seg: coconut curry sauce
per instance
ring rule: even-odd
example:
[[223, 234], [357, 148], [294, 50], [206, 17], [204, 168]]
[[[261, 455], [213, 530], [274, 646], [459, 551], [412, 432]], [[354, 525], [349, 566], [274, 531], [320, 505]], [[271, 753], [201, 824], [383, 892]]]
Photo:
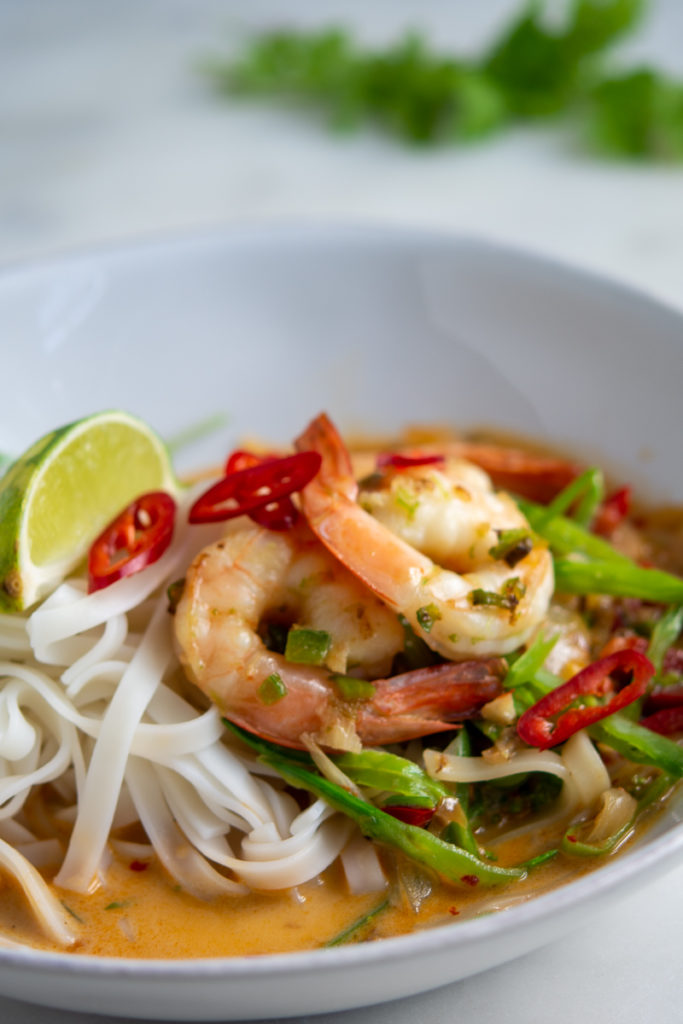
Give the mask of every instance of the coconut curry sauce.
[[[255, 892], [239, 897], [226, 897], [204, 902], [179, 890], [156, 859], [146, 864], [113, 860], [104, 885], [89, 895], [54, 889], [68, 913], [77, 941], [72, 953], [110, 957], [172, 959], [248, 956], [301, 951], [337, 944], [378, 940], [505, 910], [567, 883], [605, 863], [605, 858], [575, 859], [560, 855], [530, 870], [526, 879], [495, 888], [449, 886], [405, 861], [386, 856], [384, 863], [389, 882], [384, 892], [361, 895], [350, 894], [341, 868], [336, 864], [314, 880], [289, 891]], [[45, 950], [64, 951], [46, 940], [32, 916], [23, 893], [13, 883], [5, 882], [0, 892], [2, 933], [12, 941]], [[543, 829], [497, 846], [496, 855], [501, 866], [517, 864], [532, 857], [560, 838]], [[657, 811], [639, 821], [638, 832], [645, 830]]]

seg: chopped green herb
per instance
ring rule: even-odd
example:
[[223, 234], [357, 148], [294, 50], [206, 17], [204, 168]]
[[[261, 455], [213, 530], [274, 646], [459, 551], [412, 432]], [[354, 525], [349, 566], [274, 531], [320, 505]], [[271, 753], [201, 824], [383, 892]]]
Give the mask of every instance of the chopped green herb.
[[441, 612], [435, 604], [431, 603], [422, 607], [417, 610], [416, 617], [418, 623], [423, 630], [429, 634], [435, 622], [441, 619]]
[[478, 588], [471, 591], [469, 597], [470, 601], [473, 606], [481, 605], [498, 607], [510, 611], [514, 611], [526, 592], [526, 588], [523, 582], [517, 577], [513, 577], [505, 582], [500, 592], [488, 591]]
[[132, 901], [128, 900], [123, 901], [114, 901], [106, 905], [104, 909], [107, 911], [127, 908], [132, 905]]
[[304, 628], [291, 628], [288, 634], [284, 654], [286, 660], [293, 663], [317, 665], [323, 664], [331, 646], [331, 636], [327, 631]]
[[494, 559], [505, 561], [508, 566], [513, 567], [531, 551], [533, 546], [533, 541], [529, 530], [524, 528], [497, 531], [498, 543], [489, 549], [489, 553]]
[[280, 675], [276, 673], [273, 673], [264, 680], [259, 688], [259, 697], [262, 703], [268, 706], [273, 705], [286, 696], [288, 691]]

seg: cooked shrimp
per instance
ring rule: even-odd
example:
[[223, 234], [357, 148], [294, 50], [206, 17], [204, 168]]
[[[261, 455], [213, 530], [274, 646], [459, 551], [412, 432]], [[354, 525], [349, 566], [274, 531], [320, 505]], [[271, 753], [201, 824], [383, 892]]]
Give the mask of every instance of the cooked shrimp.
[[[348, 453], [334, 425], [321, 414], [296, 441], [300, 450], [313, 449], [323, 457], [320, 472], [302, 491], [303, 509], [310, 526], [332, 553], [390, 607], [402, 614], [432, 648], [448, 658], [487, 657], [508, 653], [526, 642], [544, 617], [554, 586], [552, 559], [545, 545], [532, 537], [527, 522], [509, 495], [494, 491], [485, 473], [463, 461], [447, 460], [443, 466], [418, 466], [404, 471], [382, 473], [359, 494]], [[526, 535], [519, 560], [511, 559], [512, 552], [496, 557], [496, 547], [515, 529]]]
[[[268, 531], [247, 520], [234, 520], [223, 539], [203, 550], [191, 565], [174, 619], [181, 660], [188, 674], [231, 721], [274, 742], [293, 747], [303, 747], [302, 736], [309, 734], [325, 746], [358, 750], [361, 743], [373, 745], [397, 742], [451, 728], [452, 722], [468, 717], [499, 692], [503, 666], [499, 662], [438, 665], [390, 678], [373, 679], [376, 672], [388, 673], [393, 656], [403, 647], [403, 630], [394, 614], [328, 553], [303, 523], [284, 533]], [[295, 664], [266, 646], [258, 629], [270, 620], [323, 630], [331, 635], [331, 647], [323, 665]], [[347, 668], [356, 676], [369, 675], [373, 682], [365, 699], [344, 699], [334, 673]]]

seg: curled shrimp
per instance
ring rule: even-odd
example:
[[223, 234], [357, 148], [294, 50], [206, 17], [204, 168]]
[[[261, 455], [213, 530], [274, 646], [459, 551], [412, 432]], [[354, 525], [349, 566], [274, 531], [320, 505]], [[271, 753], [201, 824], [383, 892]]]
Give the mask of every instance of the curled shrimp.
[[[447, 658], [488, 657], [511, 652], [529, 639], [548, 609], [554, 586], [552, 559], [545, 545], [533, 536], [524, 517], [508, 494], [494, 491], [486, 473], [468, 463], [447, 459], [442, 466], [419, 466], [403, 471], [377, 474], [360, 493], [353, 474], [349, 454], [337, 430], [326, 415], [318, 416], [297, 440], [297, 448], [317, 451], [323, 457], [320, 472], [302, 491], [302, 506], [309, 525], [330, 551], [389, 607], [402, 614], [428, 645]], [[498, 550], [514, 534], [525, 537], [524, 547], [515, 554]]]
[[[175, 615], [175, 632], [181, 660], [190, 679], [205, 692], [229, 720], [274, 742], [291, 747], [303, 747], [306, 734], [328, 748], [347, 749], [398, 742], [452, 728], [454, 722], [474, 715], [479, 707], [500, 693], [501, 661], [437, 665], [392, 677], [375, 675], [388, 672], [394, 655], [403, 648], [404, 632], [395, 615], [327, 552], [303, 522], [284, 533], [270, 531], [241, 518], [230, 524], [224, 538], [200, 552], [190, 567]], [[296, 664], [266, 646], [261, 632], [268, 622], [291, 623], [328, 632], [332, 643], [323, 664]], [[372, 678], [371, 685], [360, 690], [364, 697], [345, 697], [336, 674], [346, 668], [356, 676]]]

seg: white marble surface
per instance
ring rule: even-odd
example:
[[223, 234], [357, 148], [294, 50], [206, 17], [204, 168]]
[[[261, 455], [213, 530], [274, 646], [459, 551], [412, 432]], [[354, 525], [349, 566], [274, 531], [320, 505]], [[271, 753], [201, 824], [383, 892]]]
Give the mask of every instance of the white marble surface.
[[[120, 0], [115, 4], [85, 0], [4, 0], [0, 5], [0, 265], [55, 254], [67, 248], [231, 222], [303, 219], [433, 225], [513, 242], [627, 281], [683, 308], [683, 170], [599, 162], [582, 151], [568, 128], [512, 130], [483, 146], [463, 150], [411, 151], [366, 131], [349, 139], [326, 136], [311, 119], [253, 104], [227, 104], [216, 99], [195, 70], [201, 56], [235, 46], [251, 29], [293, 20], [310, 25], [347, 20], [369, 41], [391, 38], [408, 26], [422, 27], [445, 46], [476, 47], [515, 5], [506, 0], [409, 3], [403, 0], [238, 3], [233, 0]], [[570, 1021], [673, 1024], [683, 1018], [678, 968], [683, 947], [683, 867], [600, 917], [596, 925], [510, 964], [427, 995], [363, 1011], [311, 1018], [312, 1024], [443, 1022], [461, 1019], [512, 1024]], [[658, 59], [683, 77], [683, 5], [677, 0], [658, 0], [638, 42], [623, 48], [624, 57]], [[0, 997], [2, 1024], [66, 1024], [66, 1020], [105, 1020], [30, 1007]]]

